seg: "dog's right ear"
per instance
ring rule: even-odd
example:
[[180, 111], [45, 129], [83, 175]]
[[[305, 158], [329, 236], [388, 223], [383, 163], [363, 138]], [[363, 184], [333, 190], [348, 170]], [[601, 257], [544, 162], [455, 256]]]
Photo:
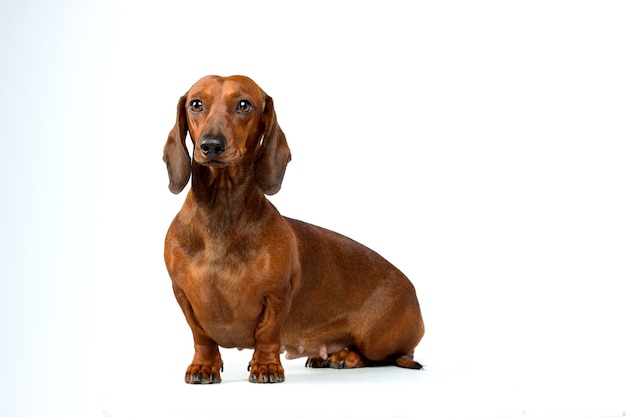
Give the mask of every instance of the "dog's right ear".
[[187, 127], [186, 109], [187, 93], [180, 98], [178, 103], [176, 123], [170, 132], [164, 148], [163, 160], [166, 164], [169, 177], [169, 189], [172, 193], [176, 194], [180, 193], [189, 181], [191, 174], [191, 159], [185, 143], [188, 128]]

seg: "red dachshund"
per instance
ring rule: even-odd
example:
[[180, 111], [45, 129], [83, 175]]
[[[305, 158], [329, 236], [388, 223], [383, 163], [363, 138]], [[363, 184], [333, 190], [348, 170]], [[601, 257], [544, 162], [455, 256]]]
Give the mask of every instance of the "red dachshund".
[[[178, 103], [176, 124], [169, 134], [164, 150], [164, 160], [168, 169], [170, 191], [177, 194], [191, 181], [191, 187], [181, 210], [171, 224], [165, 242], [165, 260], [175, 294], [193, 334], [195, 355], [185, 374], [186, 383], [218, 383], [223, 365], [218, 347], [255, 349], [249, 365], [249, 382], [272, 383], [286, 380], [279, 356], [285, 350], [287, 359], [308, 356], [307, 367], [350, 368], [391, 363], [404, 368], [420, 369], [421, 365], [412, 359], [414, 349], [424, 334], [424, 326], [414, 288], [406, 276], [376, 253], [353, 240], [328, 230], [282, 216], [264, 196], [278, 193], [291, 154], [284, 135], [277, 122], [272, 99], [249, 78], [241, 76], [224, 77], [208, 76], [197, 81]], [[188, 132], [193, 142], [192, 158], [184, 144]]]

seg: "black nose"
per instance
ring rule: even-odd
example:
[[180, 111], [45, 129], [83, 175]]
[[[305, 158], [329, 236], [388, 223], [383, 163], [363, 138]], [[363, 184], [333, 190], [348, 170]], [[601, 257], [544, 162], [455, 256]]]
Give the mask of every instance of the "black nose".
[[203, 153], [204, 154], [210, 157], [215, 157], [219, 155], [225, 151], [226, 145], [226, 138], [219, 136], [213, 137], [203, 137], [200, 142], [200, 148]]

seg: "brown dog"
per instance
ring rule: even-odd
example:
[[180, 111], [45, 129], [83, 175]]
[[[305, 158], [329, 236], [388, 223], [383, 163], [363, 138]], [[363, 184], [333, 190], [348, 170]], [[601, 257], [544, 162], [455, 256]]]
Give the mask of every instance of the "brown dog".
[[[412, 359], [413, 350], [423, 336], [424, 327], [414, 287], [404, 275], [375, 252], [339, 234], [299, 221], [282, 217], [265, 196], [279, 192], [290, 154], [286, 139], [277, 122], [272, 99], [249, 78], [241, 76], [226, 77], [208, 76], [201, 79], [179, 100], [176, 124], [169, 134], [163, 153], [170, 179], [169, 189], [177, 195], [191, 179], [192, 185], [182, 208], [171, 224], [165, 242], [165, 261], [173, 283], [174, 292], [194, 335], [195, 355], [184, 376], [187, 383], [218, 383], [223, 362], [217, 346], [255, 349], [249, 366], [251, 382], [281, 382], [285, 379], [279, 353], [286, 351], [286, 359], [308, 356], [307, 366], [349, 368], [381, 364], [395, 364], [402, 367], [418, 369], [422, 366]], [[192, 159], [184, 142], [188, 131], [194, 144]]]

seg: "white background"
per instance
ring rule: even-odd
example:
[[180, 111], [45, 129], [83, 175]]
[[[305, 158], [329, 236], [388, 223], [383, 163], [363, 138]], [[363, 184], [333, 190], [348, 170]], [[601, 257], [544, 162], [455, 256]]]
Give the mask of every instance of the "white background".
[[[27, 0], [0, 4], [1, 223], [0, 250], [0, 414], [8, 416], [171, 415], [461, 415], [622, 415], [626, 410], [626, 290], [626, 7], [620, 2], [371, 2], [123, 1], [87, 2]], [[270, 199], [283, 214], [336, 230], [372, 247], [405, 272], [415, 283], [428, 331], [415, 356], [427, 370], [415, 373], [393, 368], [348, 371], [304, 370], [302, 362], [287, 362], [287, 383], [261, 388], [247, 383], [245, 368], [252, 352], [225, 352], [226, 369], [222, 386], [189, 387], [181, 382], [193, 351], [190, 332], [174, 299], [162, 258], [163, 236], [185, 197], [169, 194], [161, 150], [174, 120], [177, 100], [197, 78], [207, 74], [246, 74], [274, 97], [277, 114], [293, 154], [281, 192]]]

